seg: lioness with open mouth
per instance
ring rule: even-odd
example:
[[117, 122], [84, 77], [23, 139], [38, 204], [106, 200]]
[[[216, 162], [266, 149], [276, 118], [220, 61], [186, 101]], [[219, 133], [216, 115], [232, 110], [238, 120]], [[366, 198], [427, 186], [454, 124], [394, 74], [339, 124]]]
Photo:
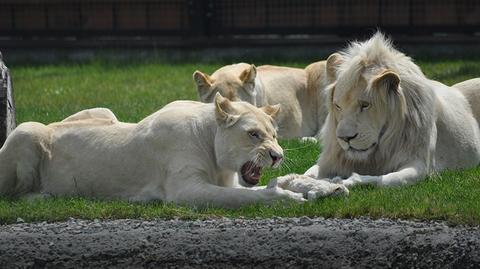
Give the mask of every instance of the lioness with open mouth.
[[210, 76], [199, 71], [194, 72], [193, 77], [196, 84], [199, 97], [202, 102], [212, 102], [214, 97], [217, 92], [232, 101], [243, 100], [259, 107], [267, 105], [282, 104], [282, 109], [277, 118], [279, 138], [317, 137], [328, 111], [324, 105], [325, 96], [324, 91], [327, 81], [325, 74], [325, 61], [320, 61], [310, 65], [304, 69], [278, 66], [266, 65], [256, 67], [250, 64], [242, 63], [224, 66], [216, 71]]
[[[62, 122], [45, 125], [34, 122], [22, 123], [10, 134], [0, 152], [0, 194], [13, 196], [38, 195], [82, 196], [106, 199], [123, 199], [133, 201], [144, 201], [157, 200], [201, 206], [210, 205], [228, 207], [237, 207], [245, 204], [261, 202], [268, 203], [279, 200], [304, 201], [304, 196], [333, 194], [337, 193], [343, 189], [335, 184], [324, 186], [303, 184], [291, 176], [277, 179], [268, 187], [252, 187], [258, 183], [264, 167], [277, 167], [283, 158], [282, 148], [277, 144], [274, 118], [280, 106], [268, 106], [257, 108], [245, 102], [231, 102], [217, 94], [213, 104], [188, 101], [173, 102], [136, 124], [119, 122], [110, 110], [99, 108], [82, 111], [67, 118]], [[288, 190], [290, 184], [296, 192]]]

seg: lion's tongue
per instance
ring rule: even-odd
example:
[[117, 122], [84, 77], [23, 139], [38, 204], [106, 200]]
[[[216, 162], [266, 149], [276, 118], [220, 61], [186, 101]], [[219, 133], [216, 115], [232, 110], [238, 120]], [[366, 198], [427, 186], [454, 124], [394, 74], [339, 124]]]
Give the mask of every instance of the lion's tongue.
[[259, 180], [261, 176], [261, 168], [257, 167], [256, 167], [252, 169], [251, 168], [250, 177], [254, 179]]
[[261, 176], [261, 167], [255, 166], [253, 162], [249, 161], [242, 166], [241, 170], [242, 178], [248, 183], [254, 185], [258, 184], [259, 181]]

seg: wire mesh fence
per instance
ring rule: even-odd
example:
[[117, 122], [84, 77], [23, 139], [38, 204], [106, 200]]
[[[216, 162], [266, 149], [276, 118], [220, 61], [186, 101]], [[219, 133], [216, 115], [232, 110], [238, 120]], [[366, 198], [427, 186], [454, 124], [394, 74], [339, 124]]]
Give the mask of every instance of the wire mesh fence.
[[326, 33], [331, 34], [356, 31], [360, 28], [368, 28], [377, 27], [388, 28], [395, 32], [403, 32], [412, 34], [434, 32], [458, 32], [469, 33], [480, 31], [480, 1], [472, 0], [346, 0], [253, 0], [236, 1], [231, 0], [217, 0], [211, 1], [212, 9], [211, 33], [248, 33], [303, 34]]
[[230, 0], [54, 0], [0, 0], [0, 37], [27, 37], [63, 36], [86, 37], [102, 35], [129, 36], [147, 36], [152, 35], [194, 37], [202, 36], [207, 37], [241, 35], [269, 34], [278, 35], [347, 34], [374, 28], [386, 29], [391, 33], [419, 34], [452, 33], [474, 34], [480, 32], [480, 1], [476, 0], [246, 0], [240, 1]]

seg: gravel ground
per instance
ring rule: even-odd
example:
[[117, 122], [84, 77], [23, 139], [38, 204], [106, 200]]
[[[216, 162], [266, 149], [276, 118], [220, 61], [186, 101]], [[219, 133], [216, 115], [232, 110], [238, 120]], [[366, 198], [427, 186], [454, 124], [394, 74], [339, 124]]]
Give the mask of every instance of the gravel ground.
[[247, 220], [243, 219], [214, 219], [201, 221], [161, 220], [150, 221], [136, 220], [89, 221], [74, 219], [65, 222], [51, 223], [22, 223], [0, 226], [0, 268], [68, 268], [72, 267], [129, 268], [145, 267], [149, 268], [170, 267], [192, 268], [203, 267], [215, 268], [262, 267], [290, 267], [337, 268], [341, 267], [370, 268], [388, 267], [429, 268], [480, 268], [480, 227], [449, 226], [438, 222], [424, 222], [360, 219], [330, 219], [301, 217]]

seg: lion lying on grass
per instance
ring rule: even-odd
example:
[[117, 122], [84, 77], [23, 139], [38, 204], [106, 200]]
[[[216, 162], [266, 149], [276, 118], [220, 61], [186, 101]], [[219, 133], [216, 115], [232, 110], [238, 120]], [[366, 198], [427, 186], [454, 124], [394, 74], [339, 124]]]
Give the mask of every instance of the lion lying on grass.
[[11, 133], [0, 152], [0, 194], [13, 196], [38, 195], [82, 196], [106, 199], [124, 199], [132, 201], [160, 200], [199, 206], [211, 205], [227, 207], [237, 207], [245, 204], [261, 202], [266, 203], [281, 200], [304, 201], [304, 196], [313, 197], [346, 192], [346, 187], [336, 184], [323, 184], [302, 183], [301, 176], [289, 176], [275, 179], [269, 188], [252, 186], [258, 184], [263, 167], [277, 167], [283, 158], [283, 152], [276, 139], [275, 123], [273, 119], [279, 110], [279, 106], [268, 106], [257, 108], [245, 102], [230, 102], [217, 93], [213, 105], [189, 101], [178, 101], [170, 104], [136, 124], [119, 122], [110, 110], [99, 108], [82, 111], [67, 118], [61, 122], [48, 125], [34, 122], [22, 123]]
[[325, 77], [325, 60], [311, 64], [304, 69], [266, 65], [258, 67], [248, 64], [242, 63], [224, 66], [216, 71], [210, 76], [199, 71], [193, 74], [200, 100], [204, 102], [212, 102], [214, 96], [218, 92], [230, 100], [235, 101], [242, 100], [258, 106], [281, 104], [282, 108], [277, 119], [279, 128], [278, 133], [281, 138], [317, 137], [327, 113], [324, 103], [324, 90], [327, 81]]
[[377, 33], [369, 41], [352, 43], [347, 50], [339, 54], [333, 54], [326, 69], [337, 71], [329, 75], [336, 77], [336, 81], [329, 86], [327, 99], [329, 112], [322, 134], [324, 147], [317, 164], [308, 170], [305, 174], [318, 178], [348, 178], [341, 182], [346, 186], [361, 184], [374, 184], [380, 186], [395, 186], [411, 184], [423, 179], [430, 173], [447, 169], [456, 169], [478, 166], [480, 159], [480, 140], [479, 127], [466, 99], [458, 90], [426, 78], [418, 66], [413, 63], [411, 59], [393, 48], [390, 42], [381, 33]]
[[472, 110], [472, 112], [474, 116], [479, 122], [480, 118], [480, 78], [473, 78], [475, 79], [470, 79], [456, 84], [451, 87], [457, 89], [466, 97], [466, 98], [469, 103]]

